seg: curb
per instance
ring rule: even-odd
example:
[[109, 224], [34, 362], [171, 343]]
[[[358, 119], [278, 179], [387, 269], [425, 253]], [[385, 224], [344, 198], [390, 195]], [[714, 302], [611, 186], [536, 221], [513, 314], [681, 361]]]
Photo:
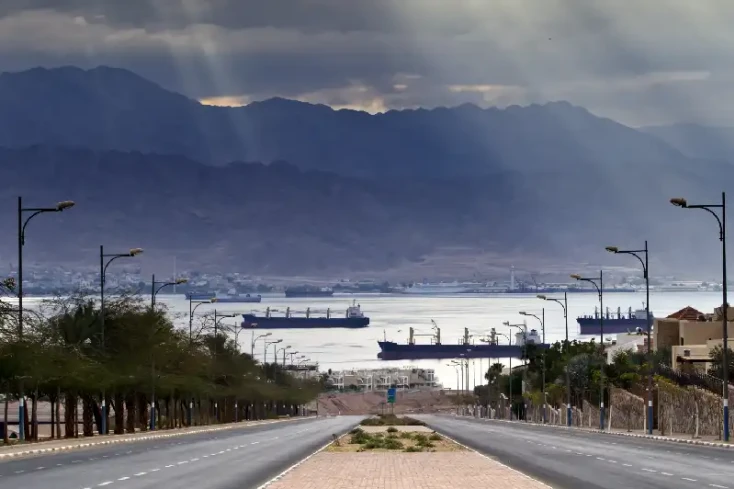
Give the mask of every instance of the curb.
[[314, 418], [314, 416], [309, 416], [305, 417], [298, 417], [282, 420], [257, 421], [253, 423], [243, 424], [234, 424], [223, 426], [192, 431], [169, 433], [154, 434], [150, 435], [125, 438], [114, 438], [96, 442], [90, 442], [72, 445], [68, 445], [56, 447], [40, 448], [9, 453], [0, 453], [0, 460], [28, 455], [66, 451], [97, 446], [143, 441], [198, 434], [207, 433], [268, 424]]
[[608, 436], [621, 436], [633, 438], [644, 439], [674, 443], [683, 444], [705, 446], [721, 448], [734, 449], [734, 444], [729, 444], [721, 442], [714, 442], [692, 439], [673, 438], [659, 435], [653, 435], [619, 432], [612, 432], [604, 430], [546, 424], [531, 422], [522, 422], [496, 419], [476, 418], [469, 416], [457, 416], [470, 419], [479, 419], [486, 422], [498, 422], [512, 424], [518, 423], [522, 425], [529, 425], [548, 428], [553, 428], [568, 431], [575, 431], [600, 434]]

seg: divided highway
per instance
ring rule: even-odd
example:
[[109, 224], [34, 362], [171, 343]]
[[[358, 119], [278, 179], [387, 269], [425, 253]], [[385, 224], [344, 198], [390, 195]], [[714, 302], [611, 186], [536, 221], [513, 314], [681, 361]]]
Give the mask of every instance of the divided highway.
[[558, 489], [696, 489], [701, 488], [734, 489], [734, 449], [696, 446], [628, 437], [597, 434], [562, 428], [536, 426], [515, 422], [489, 421], [447, 416], [416, 416], [428, 423], [430, 427], [476, 450]]
[[0, 487], [21, 487], [25, 489], [78, 489], [103, 487], [133, 489], [169, 487], [186, 487], [214, 489], [254, 489], [329, 442], [334, 434], [340, 434], [356, 425], [362, 417], [339, 417], [297, 420], [213, 432], [73, 450], [53, 454], [14, 458], [0, 461]]

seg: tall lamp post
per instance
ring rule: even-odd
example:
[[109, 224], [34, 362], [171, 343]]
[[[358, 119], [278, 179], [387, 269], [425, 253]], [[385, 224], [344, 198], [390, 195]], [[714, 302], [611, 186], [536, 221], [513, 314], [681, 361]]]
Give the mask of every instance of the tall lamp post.
[[[224, 319], [229, 318], [233, 318], [237, 316], [236, 314], [219, 314], [215, 308], [214, 313], [214, 357], [217, 358], [218, 348], [218, 332], [219, 322]], [[215, 415], [215, 419], [218, 423], [219, 419], [218, 403], [216, 402], [214, 403]]]
[[[638, 250], [621, 250], [615, 246], [607, 246], [606, 250], [615, 254], [623, 254], [632, 255], [640, 261], [643, 269], [643, 276], [646, 282], [646, 312], [647, 318], [646, 322], [647, 330], [647, 353], [648, 369], [647, 402], [647, 428], [648, 434], [652, 435], [653, 431], [653, 401], [652, 397], [653, 379], [653, 361], [651, 337], [652, 323], [650, 312], [649, 261], [648, 242], [646, 239], [644, 245], [644, 249]], [[644, 253], [644, 260], [639, 254]]]
[[[272, 333], [270, 332], [262, 334], [256, 337], [254, 337], [254, 331], [253, 333], [253, 338], [251, 342], [251, 357], [254, 358], [254, 349], [257, 341], [261, 338], [266, 338], [272, 336]], [[264, 361], [263, 359], [263, 363], [265, 363]]]
[[[193, 320], [194, 314], [196, 310], [200, 305], [205, 304], [217, 303], [217, 298], [213, 298], [208, 300], [193, 300], [191, 294], [189, 294], [189, 303], [190, 307], [189, 322], [189, 344], [191, 345], [193, 341], [192, 330], [193, 332]], [[193, 306], [194, 303], [197, 306]]]
[[[510, 329], [510, 338], [512, 334], [512, 328], [518, 328], [518, 330], [523, 332], [523, 338], [525, 343], [527, 336], [527, 325], [523, 323], [513, 324], [508, 321], [502, 323]], [[512, 419], [512, 375], [511, 356], [510, 358], [510, 418], [510, 422]], [[523, 382], [525, 379], [525, 375], [526, 373], [524, 369], [523, 374]], [[522, 397], [522, 387], [521, 389], [521, 399]], [[518, 413], [518, 421], [519, 419], [519, 411]], [[524, 398], [523, 400], [523, 407], [524, 405]], [[510, 344], [511, 346], [511, 339]]]
[[[165, 287], [183, 284], [188, 282], [188, 279], [184, 278], [180, 278], [170, 282], [156, 282], [155, 278], [155, 274], [152, 275], [151, 290], [151, 312], [155, 312], [155, 300], [158, 293]], [[150, 417], [150, 430], [154, 431], [156, 427], [156, 415], [155, 392], [155, 384], [156, 380], [155, 373], [155, 359], [151, 358], [151, 371], [152, 377], [150, 409], [151, 410]]]
[[[106, 273], [107, 269], [112, 262], [120, 258], [128, 258], [136, 256], [144, 252], [142, 248], [132, 248], [127, 253], [111, 254], [104, 253], [104, 246], [100, 244], [100, 312], [101, 334], [101, 347], [104, 352], [105, 350], [105, 291]], [[102, 392], [101, 409], [101, 434], [107, 434], [107, 422], [106, 399], [105, 389], [103, 388]]]
[[[266, 364], [267, 354], [267, 350], [270, 344], [271, 345], [275, 345], [280, 343], [284, 340], [280, 339], [279, 339], [277, 340], [271, 341], [265, 340], [264, 343], [265, 344], [264, 349], [264, 354], [263, 365]], [[277, 355], [275, 359], [274, 358], [274, 363], [277, 363]]]
[[564, 298], [562, 303], [559, 299], [549, 298], [544, 295], [538, 295], [537, 297], [542, 300], [554, 302], [558, 303], [563, 309], [565, 325], [565, 343], [566, 365], [566, 379], [567, 401], [567, 426], [571, 427], [572, 423], [571, 392], [570, 374], [568, 365], [570, 350], [567, 305], [567, 292], [564, 292]]
[[[723, 439], [728, 442], [729, 438], [729, 408], [728, 404], [729, 396], [729, 379], [728, 340], [728, 321], [727, 280], [726, 251], [726, 201], [725, 192], [721, 192], [721, 204], [693, 205], [688, 204], [686, 199], [682, 198], [674, 198], [669, 201], [673, 204], [678, 207], [690, 209], [702, 209], [713, 215], [717, 221], [719, 228], [719, 238], [722, 244], [722, 330], [723, 349], [722, 354], [723, 386]], [[721, 216], [720, 216], [712, 209], [721, 209]]]
[[603, 272], [601, 269], [598, 277], [586, 278], [576, 274], [571, 275], [571, 278], [590, 283], [597, 289], [600, 306], [600, 330], [602, 354], [604, 360], [604, 364], [601, 369], [600, 376], [600, 430], [604, 430], [605, 426], [605, 413], [604, 402], [605, 380], [605, 375], [606, 359], [605, 354], [603, 320], [604, 320], [603, 299]]
[[285, 367], [286, 351], [292, 348], [291, 344], [276, 350], [275, 364], [276, 363], [277, 365], [277, 357], [278, 353], [283, 352], [283, 367]]
[[[25, 244], [25, 230], [30, 220], [42, 213], [57, 212], [61, 212], [74, 206], [76, 204], [72, 201], [62, 201], [57, 203], [54, 207], [38, 208], [24, 208], [22, 202], [22, 197], [18, 195], [17, 206], [17, 224], [18, 228], [17, 232], [18, 246], [18, 279], [16, 284], [18, 301], [18, 334], [19, 340], [22, 340], [23, 334], [23, 248]], [[21, 441], [25, 440], [25, 421], [24, 392], [23, 383], [21, 379], [20, 384], [19, 413], [19, 429], [18, 434]], [[25, 220], [24, 218], [25, 213], [31, 213]]]
[[[543, 405], [543, 421], [544, 425], [547, 421], [546, 408], [547, 401], [546, 392], [546, 387], [545, 376], [546, 372], [545, 357], [545, 348], [542, 353], [541, 359], [542, 363], [542, 383]], [[542, 342], [545, 346], [545, 326], [544, 309], [543, 307], [541, 317], [534, 314], [528, 313], [524, 311], [520, 311], [519, 314], [525, 316], [534, 317], [540, 322], [542, 330]]]
[[[509, 359], [509, 374], [510, 372], [509, 381], [509, 385], [510, 407], [510, 422], [511, 420], [511, 413], [512, 391], [512, 356]], [[507, 335], [503, 333], [497, 333], [498, 336], [502, 336], [506, 338], [510, 347], [512, 344], [511, 335]], [[492, 365], [490, 360], [489, 372], [491, 372]], [[498, 389], [502, 388], [501, 387], [498, 380]], [[499, 402], [499, 394], [498, 396], [498, 404]], [[504, 417], [504, 412], [503, 415]]]

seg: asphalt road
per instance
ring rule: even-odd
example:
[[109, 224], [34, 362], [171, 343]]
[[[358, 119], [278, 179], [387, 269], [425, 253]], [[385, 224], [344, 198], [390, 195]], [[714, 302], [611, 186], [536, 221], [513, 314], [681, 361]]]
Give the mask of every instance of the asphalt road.
[[516, 422], [512, 423], [446, 416], [417, 415], [432, 428], [476, 450], [558, 489], [695, 489], [699, 488], [734, 489], [734, 453], [732, 449], [697, 446], [627, 437], [587, 433], [571, 429], [534, 426]]
[[0, 462], [0, 487], [21, 487], [25, 489], [77, 489], [105, 487], [130, 489], [172, 487], [197, 487], [211, 489], [254, 489], [329, 442], [334, 434], [340, 434], [357, 424], [361, 417], [336, 417], [298, 420], [198, 434], [59, 452], [54, 454], [15, 458]]

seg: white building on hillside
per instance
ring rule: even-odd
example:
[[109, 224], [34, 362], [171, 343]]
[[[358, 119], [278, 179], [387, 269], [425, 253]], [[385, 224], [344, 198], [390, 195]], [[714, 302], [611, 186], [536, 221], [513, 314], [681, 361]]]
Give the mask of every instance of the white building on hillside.
[[353, 389], [375, 391], [385, 391], [391, 387], [402, 389], [427, 388], [431, 389], [440, 387], [434, 370], [408, 366], [399, 368], [365, 369], [355, 369], [339, 371], [332, 371], [329, 379], [335, 387], [341, 390], [346, 389]]

